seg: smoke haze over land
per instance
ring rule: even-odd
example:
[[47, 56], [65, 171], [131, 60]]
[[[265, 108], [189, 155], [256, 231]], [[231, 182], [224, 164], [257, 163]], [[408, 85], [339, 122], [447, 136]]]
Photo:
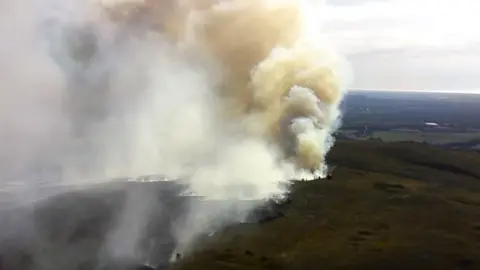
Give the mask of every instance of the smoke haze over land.
[[[332, 134], [339, 125], [340, 115], [338, 107], [343, 97], [346, 79], [345, 64], [328, 46], [327, 40], [320, 39], [322, 5], [312, 1], [235, 0], [229, 1], [101, 1], [53, 0], [37, 1], [23, 0], [12, 3], [0, 0], [3, 24], [0, 28], [0, 78], [2, 85], [0, 96], [0, 152], [2, 185], [22, 183], [24, 189], [42, 183], [73, 185], [97, 182], [119, 177], [135, 177], [152, 174], [182, 179], [193, 193], [212, 199], [239, 200], [261, 200], [282, 195], [286, 192], [284, 183], [294, 177], [310, 178], [325, 175], [326, 163], [325, 158], [334, 141]], [[179, 251], [185, 251], [197, 234], [207, 232], [214, 219], [227, 223], [243, 220], [242, 214], [234, 218], [226, 214], [238, 208], [236, 203], [220, 209], [206, 221], [197, 221], [198, 213], [207, 210], [192, 206], [192, 215], [188, 225], [175, 231]], [[149, 213], [145, 210], [136, 210], [135, 220], [144, 220], [137, 213]], [[143, 196], [135, 195], [134, 203], [147, 206], [137, 201]], [[112, 233], [113, 237], [122, 237], [122, 233]], [[114, 238], [112, 243], [123, 242]]]

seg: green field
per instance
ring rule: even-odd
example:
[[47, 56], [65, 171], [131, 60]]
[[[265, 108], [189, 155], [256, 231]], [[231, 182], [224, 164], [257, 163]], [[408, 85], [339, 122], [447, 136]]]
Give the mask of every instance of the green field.
[[380, 139], [386, 142], [399, 142], [403, 141], [422, 142], [439, 145], [444, 144], [455, 143], [468, 142], [473, 140], [480, 139], [480, 133], [476, 132], [468, 133], [448, 133], [432, 132], [410, 131], [398, 131], [382, 131], [374, 132], [371, 136], [372, 139]]

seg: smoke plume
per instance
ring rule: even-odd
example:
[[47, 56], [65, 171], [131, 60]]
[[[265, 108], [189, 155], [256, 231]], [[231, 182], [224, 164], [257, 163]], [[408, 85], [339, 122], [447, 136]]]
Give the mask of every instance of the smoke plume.
[[[325, 6], [313, 0], [55, 0], [34, 1], [23, 0], [13, 4], [13, 12], [4, 16], [14, 18], [1, 26], [0, 65], [2, 88], [0, 95], [0, 157], [1, 177], [10, 181], [24, 181], [28, 187], [44, 181], [64, 184], [89, 183], [125, 176], [134, 177], [151, 174], [160, 174], [186, 182], [191, 192], [209, 199], [229, 200], [233, 203], [220, 209], [206, 221], [198, 213], [207, 211], [204, 207], [192, 205], [189, 223], [175, 229], [179, 252], [187, 251], [198, 234], [212, 230], [212, 224], [241, 221], [243, 217], [228, 215], [233, 211], [248, 212], [233, 202], [237, 200], [260, 200], [282, 195], [286, 191], [283, 183], [294, 177], [311, 178], [325, 175], [326, 156], [334, 141], [333, 134], [340, 122], [339, 106], [344, 93], [346, 76], [344, 61], [329, 48], [327, 40], [321, 38], [321, 16]], [[0, 10], [7, 4], [7, 0], [0, 0]], [[112, 238], [122, 237], [122, 233], [114, 233]], [[123, 243], [118, 239], [111, 239], [112, 243]]]
[[337, 126], [339, 117], [338, 105], [343, 97], [344, 78], [341, 73], [342, 60], [319, 39], [321, 26], [319, 18], [323, 5], [310, 1], [267, 1], [239, 0], [233, 1], [197, 0], [195, 1], [125, 1], [111, 2], [107, 9], [113, 18], [125, 22], [141, 18], [145, 21], [149, 21], [154, 29], [165, 35], [170, 43], [182, 48], [194, 55], [206, 56], [220, 66], [219, 83], [211, 89], [221, 102], [216, 108], [221, 119], [215, 119], [226, 125], [232, 124], [247, 135], [282, 149], [281, 159], [291, 159], [297, 170], [306, 170], [320, 174], [324, 174], [325, 156], [333, 142], [331, 135]]
[[[180, 51], [183, 67], [176, 71], [174, 77], [182, 77], [182, 72], [190, 73], [180, 80], [196, 81], [194, 85], [184, 87], [187, 82], [173, 82], [172, 87], [181, 86], [176, 91], [189, 94], [172, 103], [182, 107], [173, 109], [165, 121], [158, 122], [166, 112], [153, 117], [157, 129], [168, 129], [161, 135], [135, 128], [143, 134], [150, 134], [149, 141], [159, 140], [169, 142], [167, 149], [153, 148], [161, 163], [162, 172], [181, 177], [186, 177], [193, 192], [212, 199], [261, 199], [281, 194], [285, 191], [279, 184], [293, 177], [313, 177], [324, 176], [326, 167], [325, 158], [334, 141], [332, 134], [338, 126], [340, 114], [338, 107], [344, 93], [343, 62], [320, 38], [320, 17], [322, 5], [313, 1], [232, 0], [228, 1], [198, 0], [194, 1], [125, 1], [111, 2], [105, 5], [108, 16], [117, 23], [149, 28], [160, 34], [173, 49], [172, 55]], [[172, 80], [173, 67], [169, 66], [155, 74], [162, 85], [154, 90], [170, 88], [164, 83]], [[190, 227], [180, 232], [192, 234], [197, 230]], [[151, 107], [160, 106], [153, 98]], [[159, 76], [169, 76], [160, 81]], [[182, 239], [187, 243], [192, 239]], [[150, 117], [155, 113], [146, 113]]]

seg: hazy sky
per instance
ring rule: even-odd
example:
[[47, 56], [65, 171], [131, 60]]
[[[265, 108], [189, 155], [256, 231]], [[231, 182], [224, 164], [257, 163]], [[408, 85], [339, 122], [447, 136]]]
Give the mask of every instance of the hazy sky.
[[354, 88], [385, 89], [429, 89], [434, 90], [473, 89], [480, 90], [480, 0], [327, 0], [329, 7], [325, 28], [328, 34], [347, 56], [353, 66], [355, 74]]

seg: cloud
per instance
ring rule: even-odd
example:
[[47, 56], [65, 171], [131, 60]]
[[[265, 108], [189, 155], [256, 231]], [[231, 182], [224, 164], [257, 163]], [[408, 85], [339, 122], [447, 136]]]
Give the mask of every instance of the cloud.
[[419, 89], [423, 88], [436, 89], [480, 88], [480, 30], [477, 26], [480, 22], [480, 18], [476, 11], [480, 9], [480, 2], [475, 0], [444, 0], [440, 1], [428, 0], [421, 1], [409, 0], [372, 0], [368, 1], [352, 0], [330, 0], [325, 24], [327, 34], [349, 58], [355, 70], [355, 87], [398, 89], [402, 88]]

